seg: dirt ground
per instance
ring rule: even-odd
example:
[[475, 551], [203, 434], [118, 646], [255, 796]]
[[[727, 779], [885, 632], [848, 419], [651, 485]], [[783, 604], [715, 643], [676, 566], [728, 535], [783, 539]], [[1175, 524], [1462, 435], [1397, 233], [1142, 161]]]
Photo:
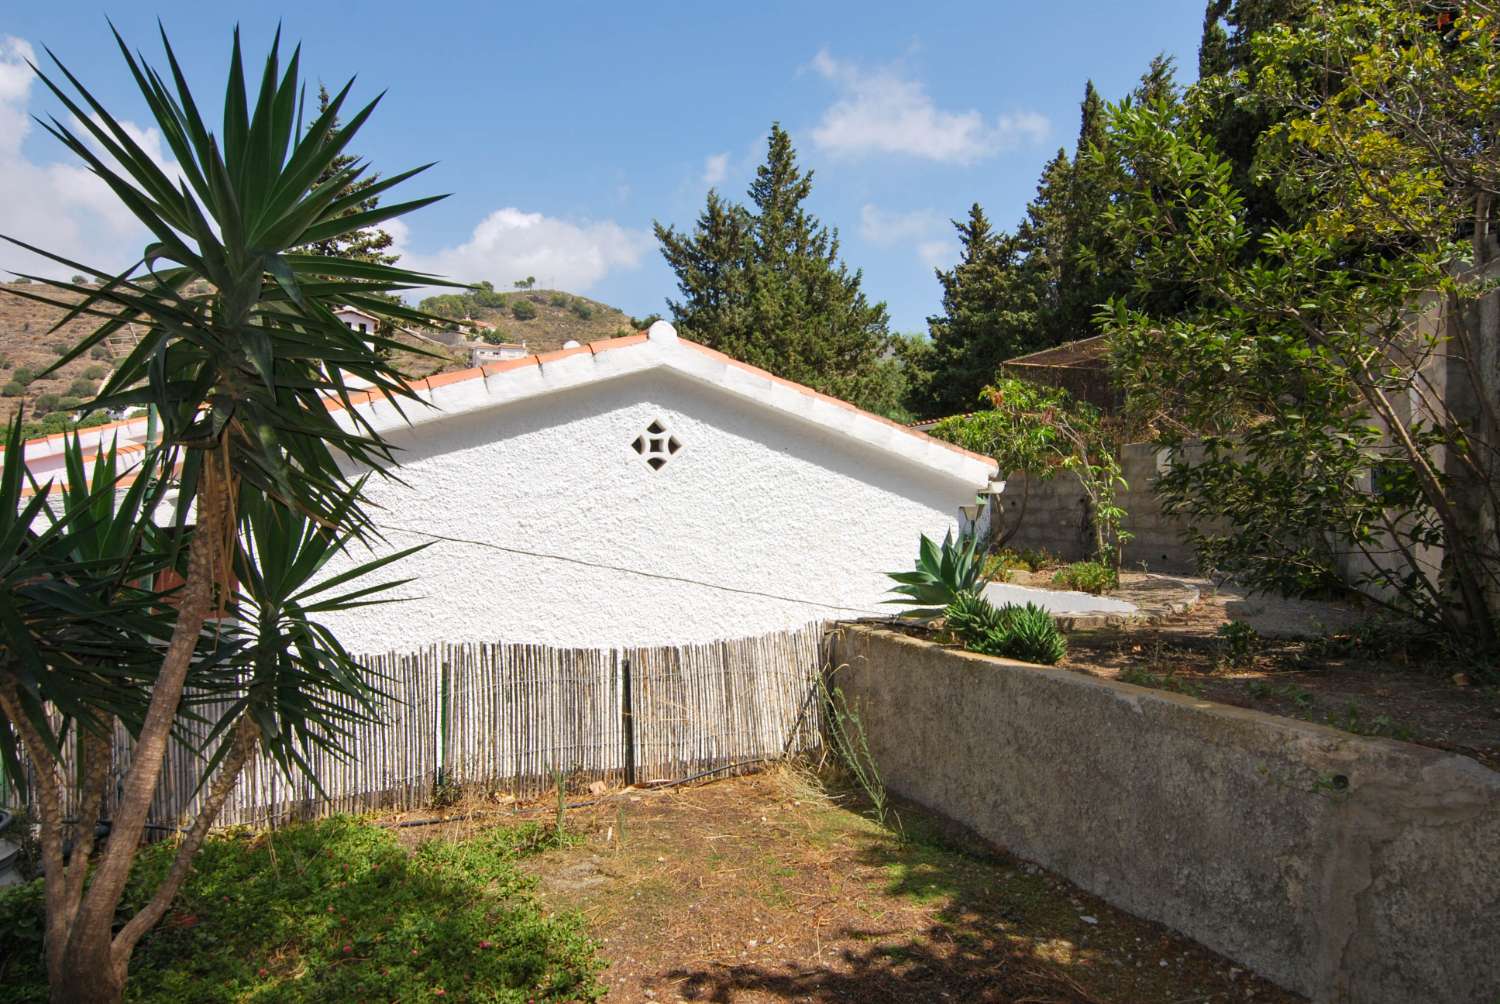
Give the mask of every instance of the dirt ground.
[[[1295, 601], [1264, 601], [1231, 591], [1207, 591], [1189, 612], [1149, 625], [1070, 635], [1065, 668], [1324, 724], [1358, 734], [1409, 741], [1467, 755], [1492, 768], [1500, 770], [1500, 687], [1486, 686], [1474, 668], [1416, 642], [1409, 643], [1361, 626], [1357, 610], [1332, 604], [1300, 604]], [[1234, 658], [1217, 630], [1232, 619], [1250, 623], [1258, 632], [1243, 657]], [[1300, 626], [1318, 622], [1341, 625], [1318, 633]]]
[[[683, 788], [619, 792], [568, 814], [567, 827], [583, 839], [536, 861], [545, 903], [583, 913], [608, 965], [609, 1001], [697, 1001], [1006, 1002], [1010, 1004], [1216, 1004], [1233, 1001], [1288, 1002], [1301, 1000], [1164, 928], [1122, 913], [1039, 868], [992, 850], [911, 807], [898, 810], [909, 840], [899, 840], [797, 771], [778, 770]], [[408, 840], [439, 838], [446, 826], [402, 831]]]

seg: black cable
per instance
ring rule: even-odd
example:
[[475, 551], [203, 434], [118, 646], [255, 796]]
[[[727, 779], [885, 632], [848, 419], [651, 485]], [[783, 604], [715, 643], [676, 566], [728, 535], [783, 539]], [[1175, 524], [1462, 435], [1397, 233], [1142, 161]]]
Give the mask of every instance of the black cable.
[[646, 571], [561, 555], [527, 550], [483, 541], [452, 537], [421, 530], [415, 530], [386, 524], [383, 529], [423, 536], [436, 540], [479, 546], [513, 554], [563, 562], [604, 570], [616, 571], [655, 579], [696, 585], [727, 592], [819, 607], [832, 610], [857, 612], [870, 616], [880, 616], [877, 611], [828, 603], [796, 597], [767, 593], [756, 590], [729, 586], [703, 580]]

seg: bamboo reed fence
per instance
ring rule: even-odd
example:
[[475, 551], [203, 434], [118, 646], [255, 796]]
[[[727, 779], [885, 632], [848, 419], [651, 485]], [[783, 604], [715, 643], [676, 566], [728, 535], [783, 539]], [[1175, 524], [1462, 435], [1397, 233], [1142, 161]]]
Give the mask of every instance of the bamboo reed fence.
[[[631, 649], [563, 649], [516, 643], [435, 644], [412, 654], [386, 653], [363, 660], [382, 677], [386, 697], [377, 720], [357, 726], [344, 757], [313, 749], [307, 757], [318, 784], [300, 774], [288, 778], [264, 752], [251, 759], [220, 814], [218, 825], [267, 825], [339, 811], [413, 808], [428, 802], [439, 782], [526, 798], [553, 788], [559, 772], [575, 784], [599, 780], [632, 783], [680, 779], [818, 747], [821, 734], [817, 693], [823, 626], [813, 624], [759, 637], [690, 645]], [[149, 819], [158, 835], [187, 823], [197, 811], [204, 760], [192, 749], [207, 727], [187, 724], [188, 741], [172, 745]], [[113, 771], [117, 786], [129, 763], [130, 743], [123, 733], [116, 737]], [[20, 794], [28, 802], [31, 777]]]

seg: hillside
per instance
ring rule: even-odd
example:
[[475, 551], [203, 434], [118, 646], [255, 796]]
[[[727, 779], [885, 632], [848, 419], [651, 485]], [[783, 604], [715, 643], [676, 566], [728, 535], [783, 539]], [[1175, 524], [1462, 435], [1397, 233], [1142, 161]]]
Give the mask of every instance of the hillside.
[[568, 340], [588, 342], [636, 332], [639, 327], [630, 316], [615, 307], [560, 290], [533, 290], [498, 293], [489, 288], [473, 292], [435, 296], [422, 301], [420, 309], [460, 321], [466, 319], [493, 325], [493, 330], [476, 332], [471, 336], [476, 340], [524, 344], [531, 352], [545, 352], [559, 348]]
[[[64, 313], [59, 309], [26, 300], [7, 292], [28, 289], [25, 285], [0, 283], [0, 421], [8, 421], [23, 402], [30, 420], [68, 412], [97, 389], [101, 381], [134, 344], [133, 333], [123, 333], [43, 380], [35, 377], [96, 327], [97, 318], [78, 318], [54, 333], [51, 329]], [[400, 339], [437, 354], [436, 358], [412, 352], [397, 354], [396, 364], [409, 377], [416, 378], [468, 367], [468, 352], [459, 344], [468, 339], [524, 343], [531, 352], [546, 352], [560, 347], [568, 340], [586, 342], [633, 332], [632, 319], [618, 308], [560, 291], [534, 290], [505, 294], [490, 294], [479, 304], [466, 295], [435, 298], [446, 302], [443, 316], [469, 317], [484, 324], [472, 331], [433, 331], [433, 342], [404, 336]], [[516, 315], [533, 315], [523, 320]]]

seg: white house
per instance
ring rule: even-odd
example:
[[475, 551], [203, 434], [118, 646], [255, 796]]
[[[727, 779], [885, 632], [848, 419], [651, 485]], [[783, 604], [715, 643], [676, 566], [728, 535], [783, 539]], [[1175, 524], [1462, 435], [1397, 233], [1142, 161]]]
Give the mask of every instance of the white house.
[[[911, 568], [920, 533], [937, 538], [968, 525], [977, 493], [989, 487], [995, 463], [680, 338], [660, 321], [649, 332], [436, 376], [416, 384], [427, 408], [404, 402], [405, 419], [387, 402], [366, 393], [354, 403], [398, 450], [401, 481], [372, 478], [368, 508], [391, 550], [425, 542], [428, 548], [376, 574], [413, 580], [401, 589], [405, 602], [364, 608], [329, 621], [353, 652], [409, 651], [438, 641], [504, 640], [582, 647], [640, 646], [751, 636], [815, 621], [889, 614], [887, 571]], [[140, 449], [145, 425], [138, 420], [84, 435]], [[28, 442], [29, 466], [44, 471], [60, 459], [61, 439]]]
[[479, 367], [490, 363], [501, 362], [522, 358], [529, 354], [525, 344], [476, 342], [467, 344], [470, 368]]
[[352, 330], [365, 334], [372, 334], [376, 332], [380, 321], [377, 317], [355, 307], [346, 305], [334, 311], [334, 315], [343, 323]]
[[358, 405], [400, 450], [402, 484], [376, 479], [369, 482], [374, 518], [393, 548], [429, 541], [429, 548], [388, 569], [413, 580], [404, 590], [409, 602], [354, 612], [333, 625], [353, 651], [402, 650], [435, 641], [502, 639], [587, 647], [704, 641], [757, 634], [818, 620], [889, 614], [887, 571], [910, 568], [921, 532], [937, 537], [966, 525], [959, 506], [971, 505], [995, 472], [995, 463], [677, 337], [671, 326], [659, 321], [648, 334], [624, 337], [431, 378], [420, 389], [433, 408], [404, 407], [410, 424], [381, 400]]

